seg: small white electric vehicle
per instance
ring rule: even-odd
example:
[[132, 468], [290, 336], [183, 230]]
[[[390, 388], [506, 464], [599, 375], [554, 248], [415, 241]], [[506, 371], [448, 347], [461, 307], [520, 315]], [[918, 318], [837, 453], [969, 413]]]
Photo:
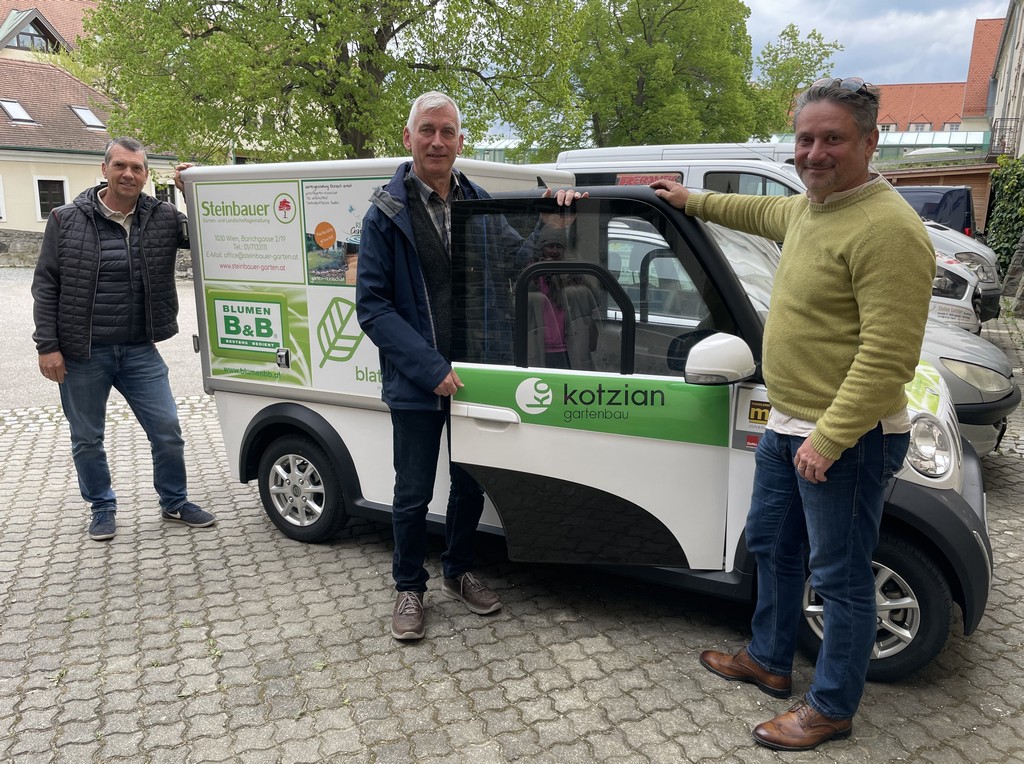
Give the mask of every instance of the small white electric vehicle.
[[[456, 202], [453, 207], [453, 362], [465, 384], [450, 408], [451, 458], [473, 473], [488, 495], [481, 530], [504, 535], [510, 560], [595, 565], [705, 593], [752, 602], [756, 570], [743, 538], [757, 445], [770, 409], [758, 367], [772, 274], [763, 267], [766, 242], [688, 218], [643, 187], [595, 187], [576, 206], [565, 260], [533, 263], [504, 256], [510, 249], [491, 235], [507, 220], [527, 238], [556, 206], [535, 188], [510, 198]], [[275, 526], [289, 538], [312, 543], [335, 539], [350, 516], [388, 520], [394, 483], [389, 412], [380, 400], [382, 375], [389, 373], [355, 319], [353, 282], [358, 269], [357, 229], [371, 188], [390, 177], [398, 160], [193, 168], [185, 172], [205, 387], [214, 396], [233, 477], [258, 482], [264, 509]], [[934, 659], [948, 639], [955, 602], [965, 634], [974, 631], [985, 610], [993, 570], [980, 461], [959, 433], [947, 390], [936, 368], [923, 362], [907, 390], [912, 403], [912, 444], [905, 464], [888, 488], [876, 566], [879, 629], [869, 676], [879, 681], [904, 677]], [[554, 276], [591, 306], [589, 355], [570, 369], [531, 365], [530, 343], [537, 337], [536, 278]], [[822, 602], [807, 587], [803, 643], [813, 653], [823, 622]], [[522, 169], [464, 162], [462, 169], [488, 186]], [[446, 463], [441, 463], [430, 520], [442, 523], [448, 488]], [[534, 187], [536, 178], [519, 176], [505, 186]], [[655, 232], [657, 238], [623, 236], [628, 230]]]

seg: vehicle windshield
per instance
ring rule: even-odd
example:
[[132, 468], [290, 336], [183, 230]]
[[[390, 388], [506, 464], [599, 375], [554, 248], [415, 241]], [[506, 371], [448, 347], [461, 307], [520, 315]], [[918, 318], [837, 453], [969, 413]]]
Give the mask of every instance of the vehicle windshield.
[[712, 223], [705, 224], [721, 248], [734, 272], [744, 288], [763, 324], [766, 319], [770, 301], [772, 285], [781, 254], [778, 246], [767, 239], [737, 231]]

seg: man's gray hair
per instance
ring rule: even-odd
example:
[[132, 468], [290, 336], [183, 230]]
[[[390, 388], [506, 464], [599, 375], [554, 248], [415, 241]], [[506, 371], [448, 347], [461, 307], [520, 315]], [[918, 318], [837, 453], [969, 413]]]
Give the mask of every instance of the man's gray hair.
[[109, 164], [111, 160], [112, 150], [116, 145], [134, 153], [142, 153], [144, 166], [148, 171], [148, 161], [145, 146], [139, 141], [131, 137], [121, 136], [113, 139], [109, 142], [105, 150], [104, 163]]
[[411, 107], [406, 127], [412, 132], [417, 119], [422, 111], [430, 111], [448, 106], [455, 110], [456, 118], [456, 128], [461, 131], [461, 114], [458, 106], [452, 98], [439, 91], [429, 91], [416, 98]]
[[858, 91], [853, 91], [840, 85], [841, 80], [835, 79], [825, 84], [813, 85], [798, 97], [794, 111], [794, 128], [797, 123], [802, 110], [807, 104], [825, 102], [843, 106], [849, 111], [862, 135], [869, 136], [877, 126], [880, 91], [872, 85], [864, 84]]

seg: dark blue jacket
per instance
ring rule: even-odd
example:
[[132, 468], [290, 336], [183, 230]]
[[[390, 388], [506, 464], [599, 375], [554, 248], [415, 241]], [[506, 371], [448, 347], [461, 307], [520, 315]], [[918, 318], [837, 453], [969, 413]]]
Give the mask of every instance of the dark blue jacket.
[[[411, 162], [405, 162], [386, 186], [375, 190], [361, 229], [356, 292], [357, 316], [362, 329], [379, 350], [383, 383], [382, 398], [390, 408], [409, 410], [443, 410], [444, 400], [433, 392], [452, 369], [450, 362], [438, 351], [431, 305], [414, 237], [405, 180], [411, 169]], [[464, 199], [490, 199], [486, 191], [455, 171]], [[504, 220], [499, 235], [508, 243], [503, 252], [514, 251], [524, 247], [523, 239]]]

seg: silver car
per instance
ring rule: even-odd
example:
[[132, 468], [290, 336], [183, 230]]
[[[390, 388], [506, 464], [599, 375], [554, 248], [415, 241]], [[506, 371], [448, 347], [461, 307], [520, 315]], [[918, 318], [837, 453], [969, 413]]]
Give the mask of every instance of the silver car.
[[980, 313], [979, 318], [983, 322], [999, 316], [1000, 310], [1000, 301], [1002, 288], [998, 257], [991, 248], [979, 241], [944, 225], [925, 219], [924, 224], [937, 254], [954, 258], [970, 268], [978, 277], [980, 296]]
[[[1001, 350], [986, 340], [945, 321], [929, 318], [920, 356], [939, 371], [950, 391], [961, 432], [981, 457], [997, 448], [1007, 425], [1007, 417], [1020, 404], [1021, 394], [1009, 360]], [[707, 224], [754, 304], [763, 317], [767, 314], [772, 283], [781, 253], [778, 245], [765, 239], [712, 224]], [[637, 278], [630, 262], [636, 263], [649, 251], [667, 247], [664, 239], [643, 221], [620, 219], [610, 227], [610, 253], [619, 252], [624, 257], [619, 272], [620, 281], [629, 282]]]

